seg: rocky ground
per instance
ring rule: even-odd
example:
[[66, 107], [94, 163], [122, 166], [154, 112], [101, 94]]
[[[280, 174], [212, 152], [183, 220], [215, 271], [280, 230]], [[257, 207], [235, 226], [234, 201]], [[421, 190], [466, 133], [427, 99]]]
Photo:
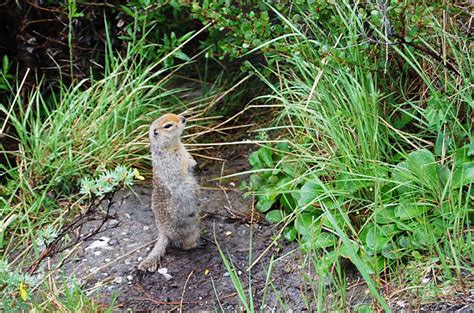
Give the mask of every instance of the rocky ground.
[[[316, 287], [319, 283], [310, 264], [300, 252], [297, 244], [280, 241], [273, 246], [273, 238], [278, 229], [265, 222], [262, 216], [251, 211], [252, 200], [244, 200], [242, 193], [237, 189], [240, 179], [221, 181], [212, 180], [221, 173], [216, 172], [200, 172], [200, 182], [202, 187], [200, 201], [202, 220], [203, 247], [188, 251], [169, 249], [161, 263], [160, 270], [155, 273], [143, 273], [136, 270], [138, 264], [151, 249], [156, 233], [153, 214], [150, 208], [151, 186], [147, 183], [115, 194], [110, 205], [106, 202], [102, 204], [102, 210], [96, 210], [78, 231], [71, 233], [72, 237], [88, 237], [79, 244], [57, 255], [52, 262], [62, 266], [56, 278], [69, 277], [69, 283], [76, 282], [85, 287], [92, 298], [107, 305], [114, 299], [114, 307], [119, 311], [131, 308], [137, 311], [194, 311], [198, 310], [239, 311], [244, 309], [230, 274], [223, 261], [220, 251], [225, 255], [226, 259], [234, 265], [234, 270], [244, 289], [248, 290], [250, 280], [253, 302], [251, 306], [269, 311], [312, 311], [316, 309]], [[348, 265], [346, 269], [346, 305], [354, 309], [361, 304], [371, 302], [367, 288], [353, 267]], [[446, 311], [473, 312], [468, 299], [462, 303], [439, 302], [427, 305], [425, 311]], [[400, 296], [393, 299], [392, 307], [395, 311], [406, 312], [412, 311], [409, 299]], [[323, 301], [323, 306], [329, 305], [334, 297], [330, 290]], [[248, 271], [249, 264], [258, 259], [257, 263]], [[102, 224], [100, 233], [94, 232]], [[247, 302], [251, 297], [246, 293]], [[96, 233], [88, 238], [90, 232]]]
[[[251, 278], [254, 306], [264, 305], [267, 309], [282, 308], [282, 303], [295, 310], [301, 311], [307, 309], [304, 292], [306, 288], [301, 276], [301, 255], [296, 244], [281, 243], [277, 246], [272, 246], [272, 236], [276, 230], [257, 214], [251, 215], [251, 201], [244, 200], [241, 192], [236, 189], [237, 182], [210, 183], [207, 176], [201, 179], [202, 187], [200, 201], [202, 216], [203, 247], [188, 251], [182, 251], [170, 248], [162, 261], [160, 271], [154, 274], [137, 272], [136, 267], [151, 249], [156, 233], [153, 214], [150, 208], [151, 187], [147, 184], [116, 193], [108, 210], [108, 217], [101, 231], [75, 247], [67, 250], [55, 259], [59, 262], [66, 255], [61, 275], [71, 276], [71, 280], [87, 286], [91, 295], [95, 295], [103, 302], [108, 302], [116, 296], [115, 304], [124, 309], [130, 307], [140, 310], [171, 310], [175, 309], [196, 310], [238, 310], [241, 306], [230, 275], [223, 262], [218, 246], [225, 256], [235, 267], [235, 272], [246, 289]], [[84, 224], [77, 235], [85, 237], [102, 223], [106, 215], [104, 202], [104, 209], [96, 212], [96, 216]], [[253, 261], [264, 253], [263, 258], [248, 272], [250, 253]], [[273, 254], [271, 277], [267, 278], [270, 258]]]

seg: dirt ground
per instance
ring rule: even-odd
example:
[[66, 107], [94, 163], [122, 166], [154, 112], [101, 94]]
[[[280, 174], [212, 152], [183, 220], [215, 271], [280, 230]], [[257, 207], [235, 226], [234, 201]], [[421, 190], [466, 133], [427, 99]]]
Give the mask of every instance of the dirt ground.
[[[279, 231], [257, 214], [251, 215], [251, 199], [244, 200], [242, 193], [237, 188], [242, 178], [220, 181], [212, 180], [222, 174], [219, 166], [198, 174], [202, 188], [200, 199], [203, 246], [190, 251], [182, 251], [170, 248], [161, 263], [159, 273], [143, 273], [136, 270], [137, 265], [151, 249], [156, 233], [153, 214], [150, 208], [151, 186], [147, 183], [116, 193], [110, 206], [104, 203], [103, 210], [96, 211], [75, 235], [85, 237], [106, 220], [101, 231], [74, 247], [63, 252], [54, 259], [56, 263], [63, 262], [56, 279], [67, 276], [71, 278], [69, 283], [75, 282], [85, 286], [92, 298], [107, 305], [115, 298], [114, 307], [119, 311], [125, 311], [131, 308], [135, 311], [243, 311], [243, 307], [219, 252], [218, 245], [228, 261], [232, 262], [244, 289], [248, 290], [250, 280], [253, 293], [253, 307], [262, 308], [266, 311], [314, 311], [317, 307], [313, 300], [317, 298], [315, 287], [318, 283], [318, 278], [307, 264], [296, 243], [290, 243], [280, 240], [277, 245], [272, 245], [274, 234]], [[351, 266], [346, 267], [347, 305], [353, 311], [359, 304], [372, 303], [367, 288]], [[448, 311], [472, 312], [472, 306], [437, 303], [426, 308], [425, 312], [440, 309]], [[406, 299], [399, 298], [391, 304], [395, 312], [410, 312]], [[234, 173], [242, 170], [246, 163], [242, 158], [226, 168], [224, 174]], [[325, 305], [331, 303], [333, 297], [329, 291], [324, 301]], [[253, 261], [258, 260], [249, 272], [249, 258]], [[271, 263], [271, 276], [267, 275]], [[110, 208], [106, 215], [105, 207]]]
[[[221, 310], [240, 310], [238, 296], [218, 249], [217, 243], [228, 260], [234, 264], [236, 273], [246, 289], [251, 278], [254, 304], [257, 308], [262, 304], [270, 310], [277, 308], [284, 309], [278, 299], [294, 310], [303, 311], [308, 309], [304, 296], [305, 285], [301, 273], [302, 256], [298, 250], [298, 244], [279, 243], [277, 247], [272, 245], [272, 236], [277, 230], [263, 220], [262, 216], [252, 215], [250, 209], [251, 201], [244, 200], [237, 187], [239, 179], [222, 183], [208, 181], [219, 174], [200, 172], [202, 188], [200, 198], [202, 221], [203, 246], [190, 251], [181, 251], [170, 247], [161, 263], [161, 271], [166, 271], [165, 275], [158, 273], [142, 273], [136, 270], [136, 266], [147, 254], [152, 246], [156, 233], [153, 214], [150, 208], [151, 194], [151, 186], [147, 184], [116, 193], [108, 212], [109, 218], [101, 232], [89, 238], [75, 248], [62, 252], [69, 257], [64, 262], [62, 275], [73, 277], [76, 282], [88, 286], [91, 295], [106, 303], [116, 296], [115, 304], [120, 308], [133, 308], [140, 311], [145, 310]], [[105, 212], [96, 212], [96, 217], [83, 225], [79, 236], [86, 236], [102, 222]], [[272, 288], [266, 283], [269, 260], [272, 255], [275, 260], [272, 267]], [[247, 272], [250, 252], [254, 260], [267, 250], [267, 252], [251, 270]]]

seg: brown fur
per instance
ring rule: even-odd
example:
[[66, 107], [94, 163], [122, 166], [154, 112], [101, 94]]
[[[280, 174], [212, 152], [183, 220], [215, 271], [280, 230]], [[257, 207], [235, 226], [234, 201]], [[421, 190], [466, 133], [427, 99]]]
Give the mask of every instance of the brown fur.
[[157, 241], [154, 247], [147, 257], [139, 264], [138, 268], [143, 271], [155, 272], [158, 268], [158, 264], [166, 249], [169, 244], [184, 249], [191, 249], [197, 246], [200, 236], [197, 200], [197, 183], [192, 174], [192, 170], [196, 163], [192, 157], [186, 150], [180, 139], [185, 123], [185, 118], [174, 114], [165, 114], [152, 123], [149, 133], [153, 165], [153, 180], [152, 207], [158, 232]]

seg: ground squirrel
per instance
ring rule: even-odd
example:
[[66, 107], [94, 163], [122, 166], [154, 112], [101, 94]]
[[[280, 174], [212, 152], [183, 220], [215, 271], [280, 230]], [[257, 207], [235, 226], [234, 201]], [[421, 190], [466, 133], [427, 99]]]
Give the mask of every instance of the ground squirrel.
[[152, 123], [149, 131], [153, 168], [153, 187], [151, 207], [154, 213], [158, 236], [154, 247], [147, 257], [139, 264], [138, 269], [144, 271], [155, 272], [158, 267], [159, 260], [164, 255], [166, 248], [169, 244], [187, 250], [198, 246], [200, 235], [197, 196], [197, 183], [192, 174], [192, 169], [197, 164], [181, 142], [180, 137], [184, 129], [186, 121], [184, 117], [173, 114], [165, 114]]

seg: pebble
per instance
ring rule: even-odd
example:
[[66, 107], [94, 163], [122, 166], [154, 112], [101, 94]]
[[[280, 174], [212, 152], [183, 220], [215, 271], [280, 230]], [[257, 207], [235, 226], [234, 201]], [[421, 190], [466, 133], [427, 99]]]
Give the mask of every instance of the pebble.
[[142, 257], [138, 257], [137, 260], [138, 262], [142, 261], [143, 258]]
[[97, 256], [99, 256], [103, 253], [100, 251], [94, 251], [94, 255]]
[[148, 247], [147, 246], [146, 251], [150, 251], [150, 249], [152, 248]]
[[143, 229], [145, 231], [147, 231], [151, 228], [148, 226], [144, 226]]
[[109, 258], [105, 258], [104, 262], [105, 260], [105, 262], [109, 262], [112, 260]]
[[125, 260], [125, 264], [128, 265], [132, 264], [131, 263], [129, 260]]
[[231, 273], [227, 272], [223, 274], [223, 277], [228, 277], [231, 275], [229, 274]]
[[164, 278], [168, 281], [172, 279], [173, 278], [172, 275], [168, 274], [168, 269], [166, 268], [160, 268], [158, 269], [158, 273], [159, 273], [164, 276]]
[[109, 221], [109, 226], [113, 227], [119, 224], [119, 221], [115, 219], [113, 219]]
[[127, 280], [131, 281], [132, 279], [133, 281], [133, 276], [131, 275], [127, 275]]
[[242, 273], [239, 269], [238, 274], [239, 276], [243, 274]]
[[121, 232], [121, 235], [127, 235], [127, 232]]
[[114, 279], [114, 283], [121, 284], [123, 281], [123, 277], [119, 276], [118, 276]]

